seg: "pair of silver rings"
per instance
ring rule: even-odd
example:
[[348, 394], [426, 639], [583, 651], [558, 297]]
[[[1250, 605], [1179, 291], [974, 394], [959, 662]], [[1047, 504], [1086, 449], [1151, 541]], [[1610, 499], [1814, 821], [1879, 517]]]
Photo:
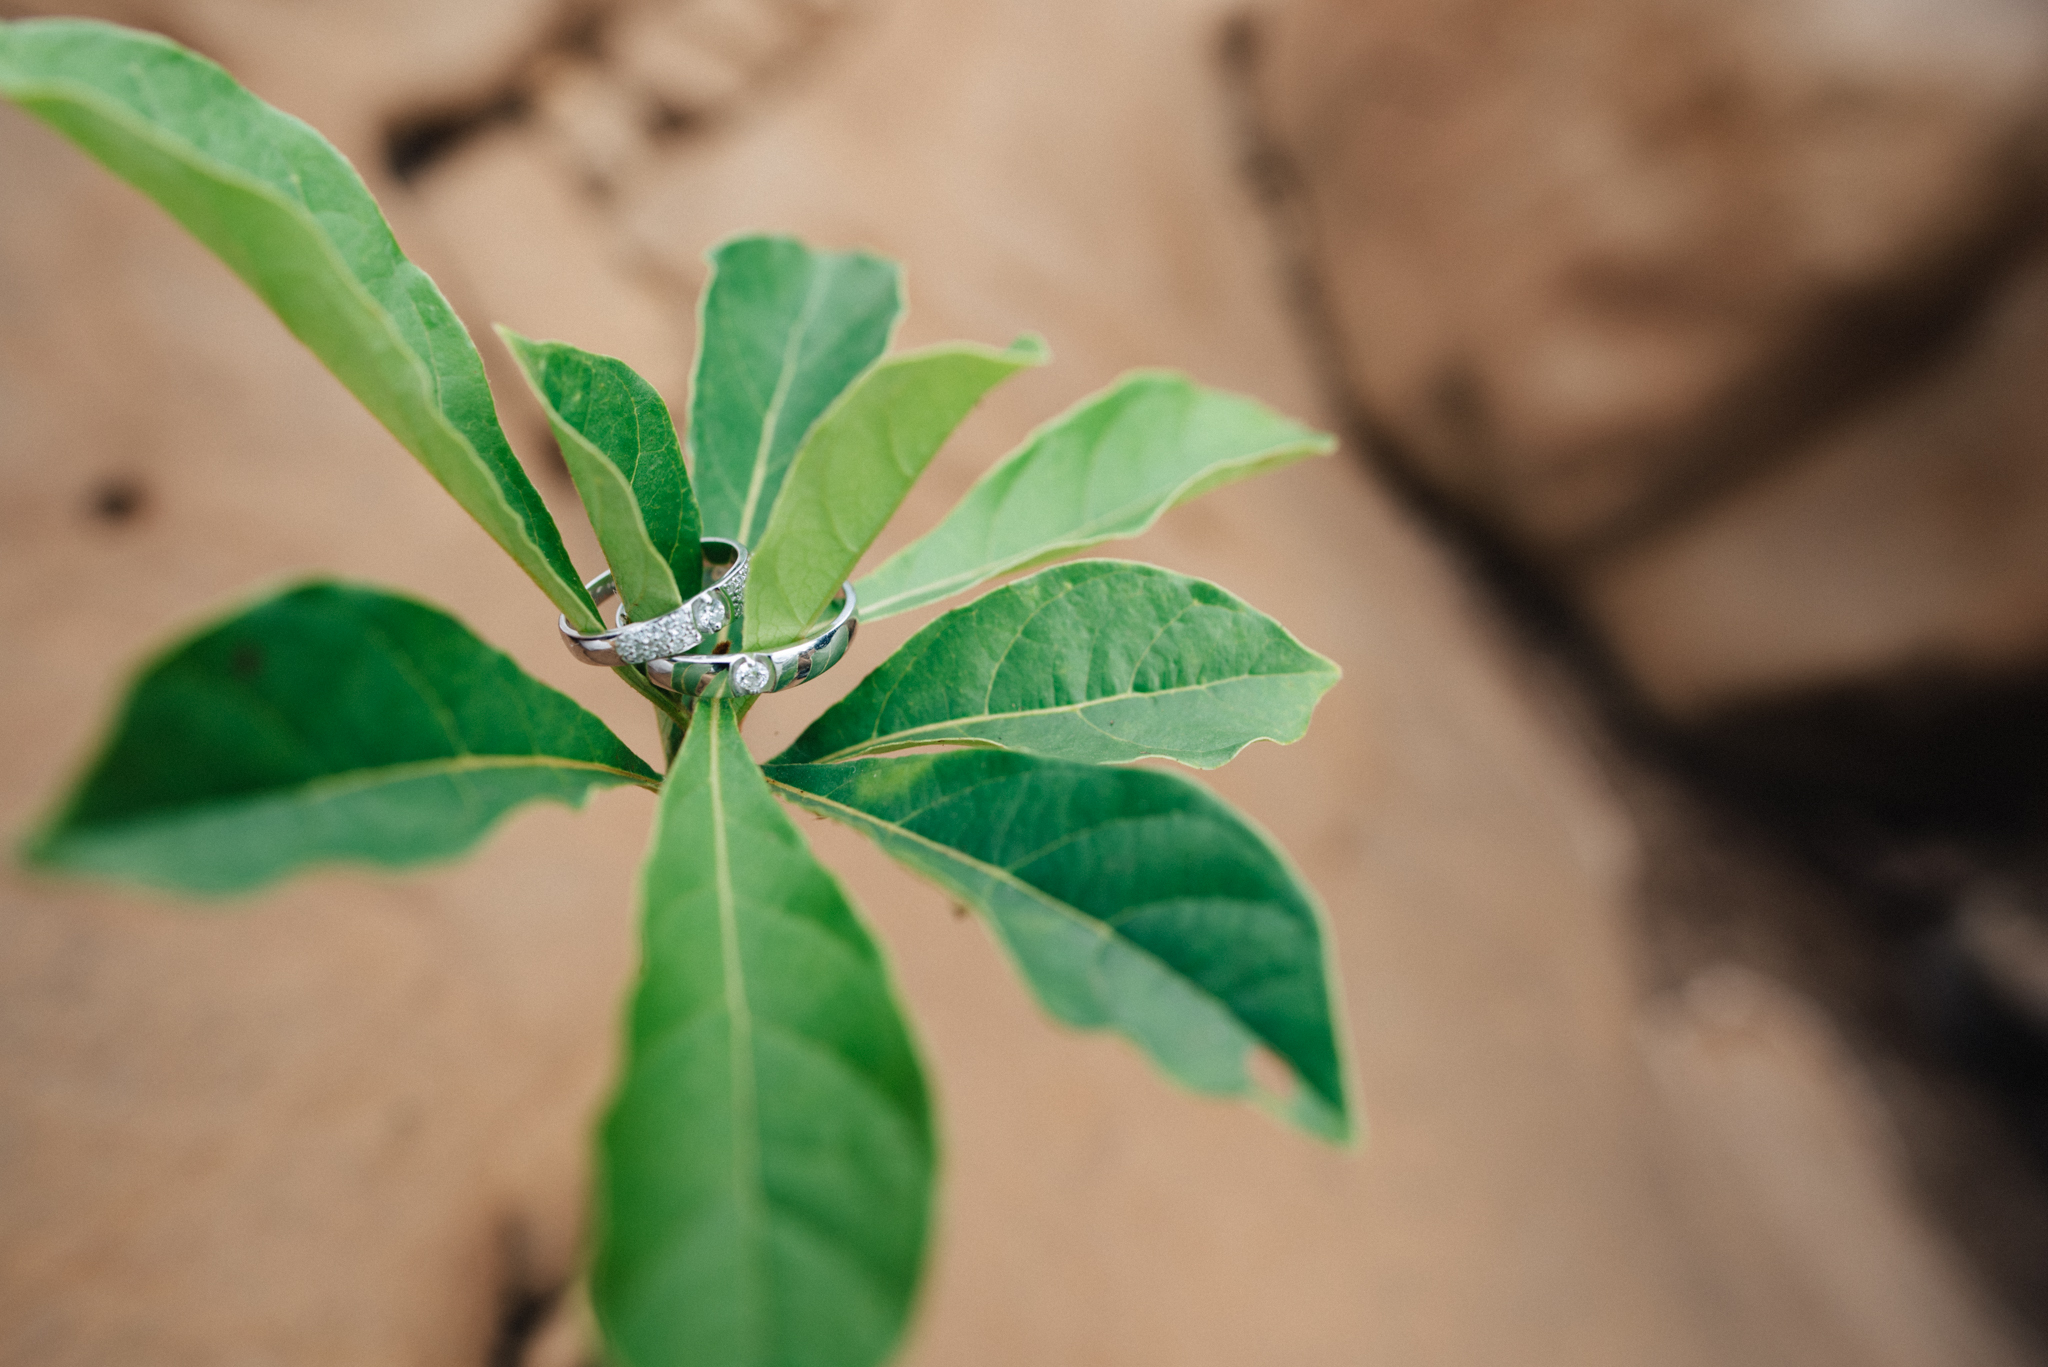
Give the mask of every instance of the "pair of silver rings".
[[[743, 623], [749, 557], [746, 547], [733, 539], [704, 537], [703, 577], [710, 585], [672, 611], [643, 622], [627, 622], [623, 603], [616, 611], [614, 630], [591, 633], [578, 632], [562, 616], [558, 626], [568, 650], [582, 662], [607, 667], [644, 666], [647, 677], [659, 687], [693, 698], [723, 694], [754, 696], [796, 686], [829, 670], [850, 647], [858, 625], [855, 593], [850, 583], [843, 584], [829, 623], [799, 642], [770, 651], [730, 653], [730, 639]], [[612, 573], [608, 570], [585, 584], [594, 601], [600, 605], [617, 594]], [[692, 654], [709, 641], [709, 650]]]

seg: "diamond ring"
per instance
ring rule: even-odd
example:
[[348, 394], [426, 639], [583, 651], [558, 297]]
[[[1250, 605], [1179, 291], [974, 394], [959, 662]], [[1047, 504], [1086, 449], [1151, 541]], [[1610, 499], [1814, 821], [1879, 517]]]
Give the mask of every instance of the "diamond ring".
[[[742, 618], [749, 559], [747, 549], [736, 540], [703, 537], [703, 579], [714, 581], [672, 611], [643, 622], [626, 622], [624, 605], [617, 610], [617, 629], [595, 633], [576, 632], [563, 617], [560, 621], [560, 632], [572, 655], [587, 663], [607, 667], [647, 664], [659, 658], [685, 653], [708, 641], [722, 644], [722, 635]], [[601, 604], [617, 591], [609, 569], [585, 585], [595, 601]]]
[[836, 611], [829, 624], [796, 643], [775, 650], [724, 655], [686, 655], [656, 660], [647, 668], [647, 676], [656, 685], [691, 697], [714, 696], [725, 693], [749, 697], [796, 686], [829, 670], [845, 653], [857, 631], [856, 600], [852, 584], [843, 584]]

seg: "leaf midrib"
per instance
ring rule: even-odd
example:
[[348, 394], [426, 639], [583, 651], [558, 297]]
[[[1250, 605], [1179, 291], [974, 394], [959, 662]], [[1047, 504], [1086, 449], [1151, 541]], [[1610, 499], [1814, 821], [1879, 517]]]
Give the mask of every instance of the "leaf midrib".
[[[822, 1062], [838, 1075], [855, 1083], [856, 1089], [873, 1097], [880, 1106], [904, 1125], [906, 1134], [915, 1139], [915, 1116], [877, 1076], [860, 1070], [843, 1055], [815, 1037], [771, 1016], [751, 1017], [753, 1027], [764, 1037], [773, 1036]], [[718, 1006], [710, 1006], [668, 1020], [642, 1037], [642, 1046], [650, 1059], [662, 1051], [677, 1048], [695, 1032], [711, 1027], [723, 1014]], [[800, 923], [803, 918], [787, 917]]]
[[[1239, 674], [1227, 678], [1142, 692], [1135, 688], [1136, 676], [1166, 633], [1197, 605], [1190, 596], [1161, 624], [1133, 664], [1131, 683], [1124, 691], [1069, 704], [1004, 712], [989, 711], [886, 733], [872, 733], [867, 740], [808, 762], [831, 763], [878, 750], [908, 748], [919, 742], [901, 739], [928, 733], [941, 740], [946, 727], [1084, 712], [1088, 708], [1139, 698], [1160, 698], [1258, 679], [1305, 678], [1328, 670], [1299, 670]], [[990, 667], [983, 705], [987, 708], [1005, 664], [1031, 627], [1053, 608], [1081, 590], [1116, 574], [1111, 567], [1095, 574], [1078, 575], [1033, 606], [1023, 618]], [[896, 694], [915, 672], [908, 668], [892, 683], [877, 708], [877, 717], [884, 715]], [[1105, 737], [1122, 740], [1083, 717], [1083, 721]], [[1244, 742], [1239, 751], [1260, 739], [1278, 739], [1263, 735]], [[1129, 562], [1103, 561], [1105, 567], [1125, 565]], [[925, 653], [940, 643], [936, 637]]]
[[[1176, 505], [1191, 486], [1216, 473], [1276, 457], [1280, 454], [1319, 443], [1299, 440], [1276, 444], [1239, 458], [1214, 463], [1177, 484], [1159, 501], [1131, 500], [1074, 528], [1067, 536], [1036, 550], [1028, 549], [984, 561], [948, 576], [914, 586], [872, 603], [863, 602], [864, 615], [876, 620], [898, 609], [896, 605], [915, 598], [917, 605], [947, 597], [987, 578], [1034, 561], [1084, 549], [1103, 540], [1135, 538], [1151, 528], [1164, 513]], [[1142, 524], [1123, 532], [1116, 520], [1149, 505], [1154, 511]]]
[[[1307, 678], [1324, 671], [1303, 670], [1268, 674], [1245, 674], [1201, 683], [1151, 691], [1130, 691], [1074, 703], [1024, 710], [985, 713], [917, 726], [874, 736], [856, 745], [840, 749], [822, 757], [801, 762], [822, 764], [842, 761], [881, 747], [906, 748], [916, 741], [900, 746], [896, 744], [902, 738], [930, 734], [941, 740], [946, 728], [992, 722], [1085, 712], [1089, 709], [1135, 699], [1165, 698], [1184, 693], [1204, 692], [1228, 685], [1246, 683], [1254, 680]], [[1277, 739], [1270, 736], [1258, 736], [1251, 741]], [[1104, 731], [1105, 736], [1122, 740]]]
[[159, 808], [106, 821], [81, 825], [83, 831], [100, 832], [120, 827], [190, 819], [218, 808], [292, 802], [329, 802], [382, 786], [408, 782], [420, 778], [448, 776], [487, 770], [529, 768], [585, 771], [613, 776], [654, 792], [660, 782], [608, 764], [550, 756], [461, 755], [354, 770], [342, 775], [321, 775], [301, 783], [207, 799], [176, 808]]
[[[770, 784], [796, 796], [789, 799], [801, 806], [815, 804], [845, 815], [843, 819], [885, 830], [934, 852], [941, 859], [975, 869], [1035, 903], [1150, 962], [1219, 1008], [1239, 1032], [1287, 1059], [1281, 1044], [1269, 1039], [1242, 1018], [1223, 999], [1150, 950], [1118, 932], [1116, 927], [1023, 881], [1007, 869], [976, 858], [950, 846], [849, 805], [782, 782], [769, 775]], [[1290, 1060], [1288, 1066], [1307, 1089], [1314, 1092]]]
[[[656, 594], [656, 603], [672, 598], [673, 602], [645, 613], [649, 617], [673, 610], [683, 602], [680, 585], [674, 578], [673, 568], [654, 541], [653, 532], [648, 528], [633, 479], [588, 434], [561, 415], [551, 400], [542, 397], [557, 425], [594, 465], [597, 477], [605, 482], [622, 505], [611, 514], [631, 521], [626, 531], [638, 530], [651, 563], [634, 569], [657, 579], [655, 589], [669, 588], [668, 595]], [[665, 577], [666, 585], [658, 582]]]
[[746, 497], [743, 503], [736, 538], [747, 545], [753, 542], [752, 525], [766, 478], [767, 468], [778, 432], [783, 409], [794, 383], [802, 348], [824, 290], [821, 278], [823, 273], [814, 267], [809, 273], [805, 299], [785, 345], [776, 385], [763, 416]]
[[732, 883], [731, 852], [727, 835], [721, 759], [723, 707], [715, 702], [703, 722], [709, 728], [707, 788], [711, 811], [714, 888], [718, 912], [723, 994], [728, 1018], [729, 1068], [732, 1075], [733, 1175], [741, 1229], [739, 1255], [752, 1313], [746, 1319], [751, 1330], [765, 1323], [767, 1311], [759, 1257], [766, 1224], [761, 1205], [761, 1167], [758, 1101], [753, 1064], [753, 1019], [744, 979], [745, 968], [738, 940], [736, 897]]

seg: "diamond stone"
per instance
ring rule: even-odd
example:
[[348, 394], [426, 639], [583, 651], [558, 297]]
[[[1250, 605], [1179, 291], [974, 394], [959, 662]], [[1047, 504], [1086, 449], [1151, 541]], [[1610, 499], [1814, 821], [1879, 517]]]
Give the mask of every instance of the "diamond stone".
[[713, 634], [724, 628], [728, 619], [727, 609], [723, 599], [714, 593], [705, 595], [694, 604], [693, 614], [697, 627], [706, 635]]
[[752, 695], [764, 692], [773, 681], [773, 675], [768, 663], [752, 656], [741, 659], [732, 666], [730, 672], [732, 684], [735, 691], [744, 695]]
[[628, 664], [645, 664], [657, 659], [682, 653], [695, 646], [702, 638], [679, 611], [626, 629], [616, 642], [615, 651], [621, 661]]

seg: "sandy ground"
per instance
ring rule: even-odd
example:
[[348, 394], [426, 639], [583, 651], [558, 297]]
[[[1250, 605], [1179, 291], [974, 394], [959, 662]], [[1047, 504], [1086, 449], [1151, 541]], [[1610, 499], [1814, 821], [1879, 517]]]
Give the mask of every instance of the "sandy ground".
[[[1179, 1094], [1115, 1041], [1069, 1035], [1041, 1018], [981, 930], [839, 828], [805, 825], [880, 930], [911, 1001], [943, 1105], [946, 1169], [932, 1276], [905, 1361], [926, 1365], [1556, 1364], [2009, 1363], [2014, 1350], [1915, 1218], [1825, 1027], [1764, 984], [1738, 977], [1646, 1012], [1632, 909], [1636, 837], [1586, 745], [1439, 554], [1347, 453], [1218, 494], [1169, 516], [1132, 554], [1215, 580], [1274, 614], [1346, 671], [1301, 745], [1256, 747], [1209, 780], [1289, 847], [1332, 911], [1370, 1140], [1355, 1153], [1325, 1150], [1248, 1112]], [[588, 1125], [605, 1088], [631, 955], [630, 879], [650, 808], [644, 793], [618, 792], [582, 812], [522, 812], [463, 865], [404, 878], [326, 871], [226, 909], [0, 874], [0, 1363], [482, 1363], [509, 1295], [550, 1292], [574, 1274]], [[1001, 389], [939, 460], [881, 549], [915, 535], [1026, 428], [1132, 365], [1169, 365], [1327, 422], [1235, 154], [1208, 3], [973, 6], [907, 0], [856, 16], [791, 82], [698, 138], [613, 146], [617, 179], [592, 193], [590, 124], [537, 119], [485, 131], [405, 188], [376, 177], [401, 237], [485, 337], [490, 321], [626, 356], [681, 406], [702, 251], [729, 232], [764, 227], [885, 251], [909, 267], [909, 342], [1045, 333], [1056, 362]], [[154, 209], [37, 124], [0, 110], [0, 630], [20, 644], [0, 682], [0, 828], [21, 831], [79, 764], [142, 651], [255, 587], [314, 572], [362, 578], [431, 598], [648, 748], [652, 730], [637, 699], [555, 647], [551, 611], [510, 564], [233, 280]], [[394, 55], [358, 98], [319, 53], [354, 53], [371, 19], [193, 6], [181, 31], [375, 169], [378, 120], [426, 79]], [[830, 682], [758, 709], [750, 741], [768, 753], [919, 623], [880, 623]], [[497, 354], [508, 422], [585, 565], [595, 551]], [[1874, 1250], [1843, 1274], [1820, 1229]]]

